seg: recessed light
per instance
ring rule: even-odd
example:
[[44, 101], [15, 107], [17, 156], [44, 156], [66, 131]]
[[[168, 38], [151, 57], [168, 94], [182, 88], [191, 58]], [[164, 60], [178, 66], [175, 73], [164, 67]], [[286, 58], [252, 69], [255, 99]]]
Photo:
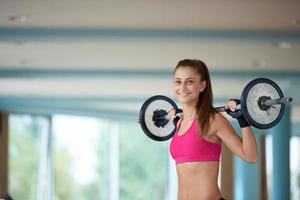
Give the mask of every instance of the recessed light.
[[23, 22], [27, 21], [28, 17], [25, 15], [12, 15], [14, 16], [9, 16], [8, 19], [8, 21], [15, 22]]
[[29, 64], [29, 60], [30, 59], [24, 58], [20, 60], [19, 63], [20, 66], [25, 66]]
[[296, 18], [292, 20], [292, 23], [295, 25], [300, 25], [300, 18]]
[[14, 45], [19, 46], [24, 44], [24, 41], [20, 40], [15, 40], [13, 43]]
[[266, 66], [266, 62], [263, 60], [255, 60], [257, 61], [253, 61], [252, 66], [256, 68], [265, 68]]
[[287, 42], [275, 42], [277, 43], [273, 43], [273, 46], [277, 48], [282, 48], [286, 49], [291, 48], [291, 43]]

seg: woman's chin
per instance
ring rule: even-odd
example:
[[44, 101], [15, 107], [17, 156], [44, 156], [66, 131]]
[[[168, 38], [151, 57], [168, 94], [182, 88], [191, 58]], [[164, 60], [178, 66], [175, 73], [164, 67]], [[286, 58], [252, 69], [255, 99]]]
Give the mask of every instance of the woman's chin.
[[181, 98], [183, 97], [179, 98], [178, 97], [178, 102], [182, 104], [190, 104], [192, 101], [191, 100], [187, 98]]

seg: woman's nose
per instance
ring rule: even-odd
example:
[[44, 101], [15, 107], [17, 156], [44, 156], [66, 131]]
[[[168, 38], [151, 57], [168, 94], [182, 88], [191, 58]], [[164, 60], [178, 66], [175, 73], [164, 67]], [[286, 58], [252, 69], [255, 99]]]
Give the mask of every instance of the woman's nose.
[[188, 89], [187, 88], [185, 83], [181, 83], [183, 84], [180, 84], [179, 88], [184, 91], [184, 90]]

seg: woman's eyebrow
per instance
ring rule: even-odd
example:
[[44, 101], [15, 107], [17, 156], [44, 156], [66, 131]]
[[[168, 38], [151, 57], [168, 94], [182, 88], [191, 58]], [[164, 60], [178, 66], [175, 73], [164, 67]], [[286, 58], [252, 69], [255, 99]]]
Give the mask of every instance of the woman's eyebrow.
[[193, 77], [186, 77], [188, 78], [184, 78], [184, 80], [195, 80], [195, 78]]

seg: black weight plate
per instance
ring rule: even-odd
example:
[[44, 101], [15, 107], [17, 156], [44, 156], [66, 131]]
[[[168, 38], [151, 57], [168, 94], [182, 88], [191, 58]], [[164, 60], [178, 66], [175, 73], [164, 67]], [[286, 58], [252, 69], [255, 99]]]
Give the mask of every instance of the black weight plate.
[[285, 104], [277, 104], [272, 106], [268, 111], [260, 109], [258, 104], [258, 100], [261, 96], [265, 96], [270, 97], [273, 99], [283, 98], [283, 94], [279, 86], [273, 81], [269, 79], [265, 78], [257, 78], [248, 83], [244, 89], [241, 96], [241, 110], [243, 115], [250, 124], [257, 128], [262, 129], [267, 129], [272, 127], [276, 125], [281, 119], [283, 115], [285, 108]]
[[171, 99], [165, 96], [161, 95], [157, 95], [151, 97], [144, 102], [140, 110], [139, 115], [139, 122], [142, 129], [145, 134], [150, 138], [157, 141], [165, 141], [171, 138], [175, 133], [176, 129], [176, 125], [175, 125], [173, 120], [169, 120], [169, 122], [163, 127], [157, 127], [152, 120], [154, 112], [157, 110], [164, 110], [167, 112], [171, 110], [172, 109], [178, 109], [178, 108], [175, 102]]

